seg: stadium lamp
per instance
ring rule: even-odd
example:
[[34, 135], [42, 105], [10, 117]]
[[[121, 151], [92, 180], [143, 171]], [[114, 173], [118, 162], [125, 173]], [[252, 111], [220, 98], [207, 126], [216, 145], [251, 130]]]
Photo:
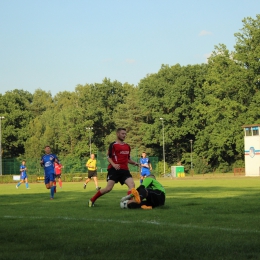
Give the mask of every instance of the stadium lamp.
[[1, 120], [5, 118], [6, 117], [0, 116], [0, 175], [2, 175], [2, 152], [1, 139], [2, 135], [1, 130]]
[[89, 141], [90, 153], [90, 157], [91, 155], [91, 129], [92, 131], [93, 127], [86, 127], [86, 130], [89, 130]]
[[189, 140], [190, 142], [191, 147], [190, 145], [191, 148], [189, 149], [191, 150], [190, 154], [191, 166], [191, 171], [193, 167], [192, 158], [192, 146], [193, 140]]
[[165, 148], [164, 133], [164, 120], [161, 116], [160, 120], [162, 121], [162, 128], [163, 142], [163, 154], [164, 168], [164, 177], [165, 175]]

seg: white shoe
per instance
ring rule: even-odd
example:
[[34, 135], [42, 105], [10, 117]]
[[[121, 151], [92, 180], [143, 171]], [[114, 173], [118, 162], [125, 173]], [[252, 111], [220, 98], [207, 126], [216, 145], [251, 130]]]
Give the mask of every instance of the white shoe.
[[128, 195], [126, 196], [121, 198], [121, 202], [125, 202], [123, 201], [128, 200], [132, 198], [133, 197], [131, 193], [130, 195]]
[[18, 186], [16, 184], [16, 189], [18, 189]]

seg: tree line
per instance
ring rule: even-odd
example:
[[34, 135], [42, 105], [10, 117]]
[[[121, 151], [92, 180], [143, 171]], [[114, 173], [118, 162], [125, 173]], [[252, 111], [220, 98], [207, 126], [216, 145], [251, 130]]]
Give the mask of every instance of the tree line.
[[[256, 15], [256, 19], [249, 17], [242, 19], [243, 26], [240, 32], [234, 34], [236, 41], [233, 51], [229, 51], [224, 44], [217, 45], [212, 52], [207, 64], [201, 64], [182, 66], [178, 64], [171, 66], [163, 64], [157, 73], [149, 74], [139, 82], [137, 86], [105, 78], [101, 83], [77, 85], [74, 92], [61, 91], [53, 97], [50, 92], [38, 89], [32, 94], [27, 91], [16, 89], [0, 95], [0, 116], [6, 116], [1, 122], [2, 136], [2, 158], [20, 157], [27, 158], [41, 158], [45, 144], [50, 145], [55, 153], [63, 157], [74, 157], [83, 158], [89, 155], [89, 144], [91, 136], [91, 147], [94, 152], [106, 150], [108, 146], [115, 138], [115, 131], [117, 127], [126, 127], [128, 133], [126, 141], [134, 148], [141, 152], [145, 151], [151, 156], [157, 156], [162, 162], [163, 133], [164, 135], [165, 155], [167, 166], [179, 164], [185, 165], [187, 172], [191, 164], [191, 148], [195, 172], [200, 173], [211, 171], [229, 172], [233, 167], [240, 167], [244, 165], [244, 146], [242, 125], [247, 124], [260, 123], [259, 107], [260, 103], [260, 15]], [[85, 129], [90, 127], [94, 129]]]

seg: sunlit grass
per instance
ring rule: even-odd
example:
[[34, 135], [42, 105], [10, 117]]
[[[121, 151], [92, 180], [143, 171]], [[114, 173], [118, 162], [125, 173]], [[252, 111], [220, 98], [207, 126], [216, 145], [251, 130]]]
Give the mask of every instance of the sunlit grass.
[[[87, 208], [87, 200], [96, 193], [93, 182], [89, 183], [87, 190], [82, 189], [84, 183], [64, 183], [62, 190], [58, 188], [53, 201], [49, 199], [49, 192], [43, 184], [30, 183], [30, 190], [26, 190], [24, 184], [17, 189], [14, 184], [0, 184], [0, 259], [64, 259], [236, 259], [260, 259], [259, 241], [260, 237], [259, 214], [260, 207], [259, 200], [260, 178], [248, 178], [244, 177], [232, 178], [191, 178], [174, 179], [166, 178], [159, 179], [166, 188], [167, 197], [165, 207], [151, 210], [122, 210], [119, 206], [119, 199], [126, 194], [126, 187], [117, 184], [112, 192], [98, 199], [94, 208]], [[105, 181], [99, 181], [100, 186], [106, 185]]]

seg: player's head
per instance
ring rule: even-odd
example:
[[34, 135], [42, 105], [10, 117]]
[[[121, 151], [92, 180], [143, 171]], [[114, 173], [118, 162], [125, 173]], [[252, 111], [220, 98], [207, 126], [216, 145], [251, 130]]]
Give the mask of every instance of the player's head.
[[123, 142], [125, 140], [126, 134], [126, 129], [124, 128], [118, 128], [116, 132], [117, 138], [119, 140]]
[[51, 149], [50, 146], [46, 145], [44, 150], [45, 150], [46, 155], [47, 154], [50, 154], [51, 153]]
[[155, 175], [151, 174], [147, 176], [147, 177], [151, 178], [156, 179]]
[[146, 153], [144, 152], [143, 151], [141, 157], [144, 158], [146, 158]]
[[26, 161], [24, 160], [23, 159], [22, 164], [25, 165]]
[[95, 159], [95, 154], [91, 154], [90, 157], [92, 160]]

